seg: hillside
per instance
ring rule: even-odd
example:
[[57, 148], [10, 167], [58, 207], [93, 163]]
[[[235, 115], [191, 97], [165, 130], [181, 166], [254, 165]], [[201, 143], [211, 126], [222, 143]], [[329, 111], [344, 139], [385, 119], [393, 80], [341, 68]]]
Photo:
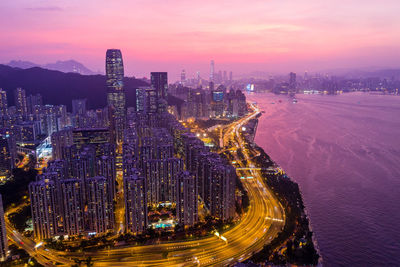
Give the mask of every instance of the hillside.
[[[15, 88], [20, 87], [26, 90], [27, 95], [39, 93], [43, 96], [43, 100], [45, 104], [53, 104], [57, 105], [62, 104], [67, 105], [68, 109], [71, 110], [72, 99], [83, 98], [88, 98], [88, 108], [100, 108], [106, 106], [106, 79], [104, 75], [82, 75], [74, 73], [66, 73], [34, 67], [27, 69], [23, 69], [15, 68], [0, 64], [0, 87], [7, 91], [8, 105], [14, 105], [14, 92]], [[139, 86], [145, 86], [148, 84], [143, 81], [132, 78], [125, 77], [124, 81], [127, 100], [127, 106], [134, 106], [136, 101], [135, 96], [135, 89]]]

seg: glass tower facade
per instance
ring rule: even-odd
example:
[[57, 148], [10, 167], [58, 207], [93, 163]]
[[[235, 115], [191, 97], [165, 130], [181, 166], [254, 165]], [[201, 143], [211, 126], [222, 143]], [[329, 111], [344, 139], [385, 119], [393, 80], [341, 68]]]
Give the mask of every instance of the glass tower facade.
[[123, 132], [125, 128], [126, 120], [126, 98], [124, 89], [123, 85], [124, 71], [122, 56], [121, 50], [117, 49], [109, 49], [106, 53], [106, 71], [107, 96], [107, 103], [109, 108], [110, 118], [110, 127], [114, 137], [117, 143], [121, 143], [123, 139]]

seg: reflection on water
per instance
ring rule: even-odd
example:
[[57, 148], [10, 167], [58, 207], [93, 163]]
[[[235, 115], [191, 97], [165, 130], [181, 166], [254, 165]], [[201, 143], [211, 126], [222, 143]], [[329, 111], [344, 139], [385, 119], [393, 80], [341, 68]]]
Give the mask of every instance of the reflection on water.
[[256, 141], [300, 186], [324, 260], [324, 264], [328, 266], [344, 265], [348, 266], [399, 265], [400, 244], [400, 96], [381, 96], [356, 93], [336, 96], [304, 95], [297, 95], [297, 104], [286, 96], [278, 96], [271, 94], [256, 94], [247, 96], [250, 101], [256, 101], [265, 114], [260, 118]]

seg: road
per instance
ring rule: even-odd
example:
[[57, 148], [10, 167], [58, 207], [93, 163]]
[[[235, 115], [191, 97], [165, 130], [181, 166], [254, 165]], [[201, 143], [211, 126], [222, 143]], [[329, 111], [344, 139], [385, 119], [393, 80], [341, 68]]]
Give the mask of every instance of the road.
[[[239, 171], [255, 178], [241, 180], [248, 193], [250, 205], [247, 212], [235, 226], [223, 233], [222, 237], [214, 236], [202, 239], [178, 242], [164, 243], [153, 245], [118, 248], [93, 252], [80, 253], [51, 251], [53, 256], [59, 258], [78, 258], [83, 259], [91, 256], [95, 266], [211, 266], [224, 266], [231, 265], [238, 261], [242, 261], [249, 258], [252, 254], [261, 250], [265, 244], [270, 242], [280, 232], [284, 225], [285, 217], [284, 210], [272, 191], [264, 183], [259, 170]], [[245, 143], [240, 134], [241, 127], [260, 113], [256, 106], [251, 105], [252, 111], [249, 115], [229, 125], [222, 141], [244, 148]], [[243, 154], [248, 165], [252, 165], [252, 155], [243, 148]], [[246, 167], [242, 160], [236, 156], [237, 164], [241, 167]]]

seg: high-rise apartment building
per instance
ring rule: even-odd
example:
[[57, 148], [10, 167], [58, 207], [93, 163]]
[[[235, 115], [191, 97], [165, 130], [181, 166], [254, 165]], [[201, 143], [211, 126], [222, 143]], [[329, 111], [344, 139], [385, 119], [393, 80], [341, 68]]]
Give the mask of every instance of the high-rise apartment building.
[[77, 235], [84, 232], [85, 228], [84, 213], [84, 204], [83, 183], [78, 179], [68, 179], [60, 181], [60, 191], [59, 198], [60, 204], [62, 211], [64, 234], [73, 235]]
[[27, 110], [28, 114], [35, 114], [40, 108], [43, 104], [42, 96], [39, 94], [35, 94], [37, 95], [29, 95], [27, 98]]
[[115, 157], [106, 155], [104, 155], [96, 158], [96, 174], [106, 178], [108, 185], [107, 190], [107, 197], [109, 202], [112, 203], [115, 198], [116, 192], [115, 184], [116, 182], [116, 166]]
[[107, 103], [109, 108], [110, 116], [110, 124], [113, 134], [117, 143], [121, 143], [123, 139], [123, 133], [125, 128], [126, 122], [126, 98], [124, 89], [123, 84], [124, 73], [124, 69], [121, 51], [118, 49], [109, 49], [106, 53], [106, 74], [107, 82], [106, 80], [107, 88]]
[[6, 228], [4, 216], [4, 212], [2, 198], [1, 193], [0, 196], [0, 261], [5, 261], [8, 255], [8, 241], [6, 233]]
[[14, 165], [16, 154], [16, 149], [15, 140], [12, 134], [8, 132], [5, 132], [0, 134], [0, 176], [5, 177], [11, 176], [11, 172], [14, 167], [15, 163]]
[[17, 88], [14, 93], [15, 103], [17, 114], [18, 114], [20, 118], [25, 118], [27, 114], [27, 103], [26, 94], [25, 90], [21, 88]]
[[113, 203], [108, 197], [110, 184], [106, 178], [101, 176], [91, 178], [87, 179], [87, 210], [85, 215], [87, 223], [87, 230], [94, 234], [103, 233], [107, 232], [109, 230], [113, 230], [114, 226], [114, 216]]
[[147, 203], [150, 204], [156, 205], [162, 202], [175, 202], [176, 198], [175, 185], [176, 187], [176, 178], [183, 169], [183, 162], [181, 159], [173, 158], [166, 159], [152, 159], [145, 161], [143, 168], [143, 172], [146, 180], [147, 190]]
[[182, 224], [186, 226], [190, 226], [195, 224], [198, 220], [198, 194], [197, 189], [196, 180], [195, 176], [186, 171], [179, 174], [176, 182], [176, 211], [177, 221]]
[[57, 208], [56, 187], [55, 182], [47, 179], [35, 182], [31, 182], [28, 187], [31, 203], [31, 207], [33, 226], [35, 238], [41, 240], [53, 237], [57, 234], [57, 216], [56, 212]]
[[126, 230], [135, 234], [142, 233], [146, 230], [148, 221], [147, 216], [146, 186], [145, 178], [139, 175], [137, 171], [131, 175], [124, 178], [124, 186], [125, 208], [125, 218]]
[[157, 96], [157, 110], [159, 113], [163, 112], [167, 110], [168, 100], [168, 77], [167, 72], [151, 72], [151, 84], [152, 88], [156, 90]]
[[7, 95], [6, 91], [5, 91], [0, 88], [0, 117], [4, 117], [8, 115], [8, 108]]
[[147, 114], [152, 114], [157, 112], [158, 106], [158, 100], [157, 91], [155, 88], [151, 87], [141, 87], [136, 89], [136, 111], [139, 112], [143, 112]]

